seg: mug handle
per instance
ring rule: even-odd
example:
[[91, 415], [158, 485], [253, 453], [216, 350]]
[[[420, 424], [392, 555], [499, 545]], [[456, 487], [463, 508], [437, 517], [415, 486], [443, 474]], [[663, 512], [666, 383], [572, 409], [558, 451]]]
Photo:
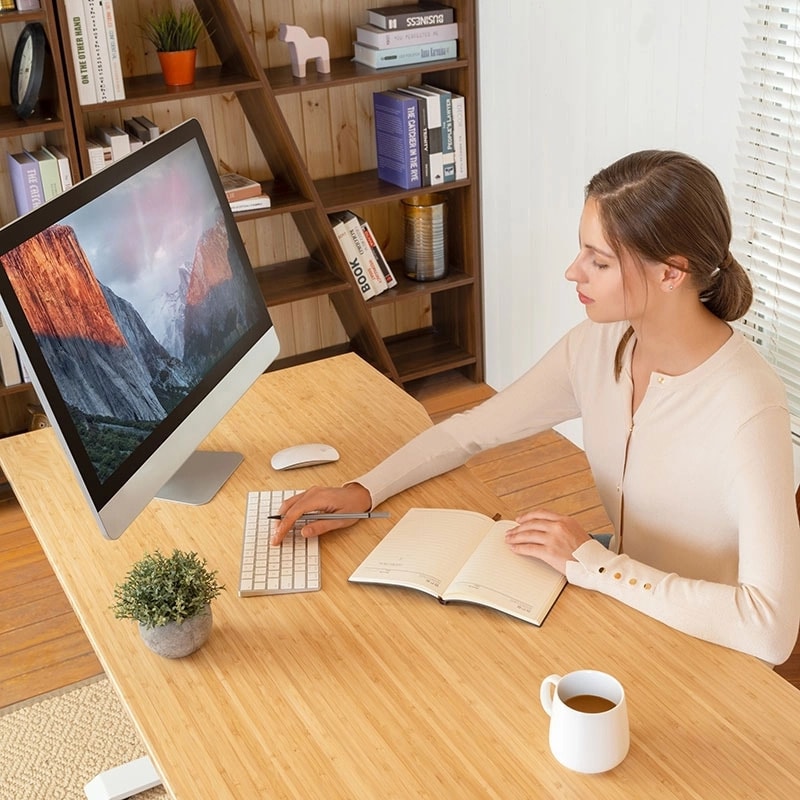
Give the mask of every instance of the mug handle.
[[543, 708], [548, 715], [552, 717], [553, 694], [556, 687], [562, 676], [555, 674], [551, 674], [542, 681], [540, 688], [540, 701]]

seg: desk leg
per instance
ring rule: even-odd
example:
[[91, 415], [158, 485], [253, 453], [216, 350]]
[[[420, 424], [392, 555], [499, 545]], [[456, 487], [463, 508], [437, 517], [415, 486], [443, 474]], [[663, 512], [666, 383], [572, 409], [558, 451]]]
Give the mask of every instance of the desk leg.
[[108, 770], [98, 775], [83, 787], [88, 800], [122, 800], [159, 785], [163, 782], [147, 756]]

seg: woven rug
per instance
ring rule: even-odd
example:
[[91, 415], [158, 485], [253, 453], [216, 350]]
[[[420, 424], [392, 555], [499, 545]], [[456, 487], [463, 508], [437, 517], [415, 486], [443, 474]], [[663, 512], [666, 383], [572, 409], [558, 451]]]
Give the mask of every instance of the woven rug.
[[[131, 721], [107, 678], [101, 677], [39, 700], [0, 711], [0, 800], [86, 800], [83, 786], [100, 772], [140, 757], [146, 754]], [[162, 786], [137, 795], [137, 799], [150, 800], [168, 797]]]

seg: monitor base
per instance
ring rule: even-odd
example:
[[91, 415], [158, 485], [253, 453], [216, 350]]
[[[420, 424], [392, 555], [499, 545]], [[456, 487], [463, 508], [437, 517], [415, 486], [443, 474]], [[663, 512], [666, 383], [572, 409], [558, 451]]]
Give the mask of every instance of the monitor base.
[[203, 505], [212, 499], [243, 460], [243, 456], [236, 452], [198, 451], [194, 452], [172, 477], [164, 485], [155, 497], [159, 499], [192, 505]]

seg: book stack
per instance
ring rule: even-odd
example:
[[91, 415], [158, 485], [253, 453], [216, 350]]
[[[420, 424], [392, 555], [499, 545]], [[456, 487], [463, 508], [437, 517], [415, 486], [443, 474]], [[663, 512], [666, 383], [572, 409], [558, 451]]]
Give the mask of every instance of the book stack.
[[7, 154], [8, 173], [11, 181], [14, 200], [18, 214], [23, 215], [46, 202], [72, 186], [72, 178], [68, 158], [58, 148], [48, 145], [33, 150]]
[[339, 243], [364, 299], [367, 300], [398, 284], [368, 222], [351, 211], [347, 210], [328, 215]]
[[38, 10], [40, 7], [40, 0], [0, 0], [0, 11], [14, 10], [21, 11]]
[[461, 94], [429, 84], [373, 93], [378, 175], [381, 179], [406, 189], [438, 185], [468, 178], [465, 99]]
[[357, 27], [354, 45], [354, 62], [378, 69], [457, 58], [458, 26], [453, 8], [439, 3], [423, 2], [368, 10], [368, 24]]
[[79, 104], [86, 105], [125, 99], [121, 56], [116, 28], [113, 0], [65, 0], [66, 16], [69, 21], [68, 30], [77, 87]]
[[86, 144], [89, 156], [90, 166], [90, 173], [95, 173], [159, 136], [160, 130], [158, 126], [146, 117], [138, 116], [123, 121], [123, 128], [114, 125], [100, 126], [95, 129], [94, 136], [87, 139]]
[[231, 209], [235, 212], [263, 209], [271, 206], [270, 196], [264, 192], [261, 183], [234, 172], [228, 172], [219, 176]]

